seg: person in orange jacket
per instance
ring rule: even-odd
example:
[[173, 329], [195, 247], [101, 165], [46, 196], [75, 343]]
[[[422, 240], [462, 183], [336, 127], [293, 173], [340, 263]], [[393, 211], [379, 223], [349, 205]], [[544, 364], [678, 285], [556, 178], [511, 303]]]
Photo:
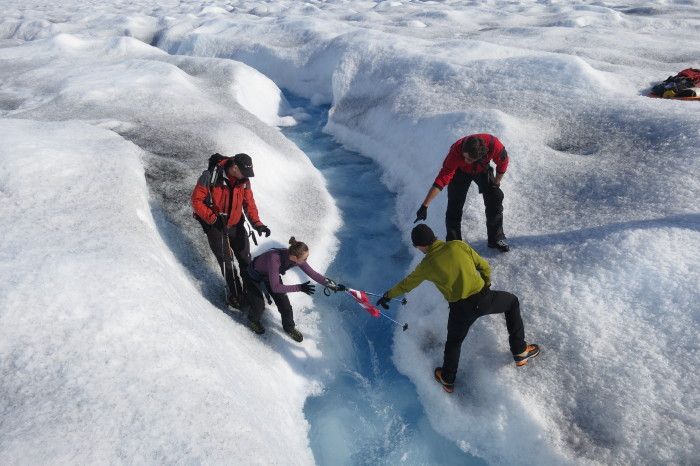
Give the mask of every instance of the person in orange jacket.
[[244, 223], [246, 215], [258, 235], [270, 236], [270, 229], [260, 221], [251, 186], [250, 178], [254, 176], [253, 166], [251, 157], [244, 153], [240, 153], [231, 158], [224, 157], [219, 154], [211, 155], [210, 162], [214, 160], [214, 166], [200, 176], [191, 196], [191, 203], [194, 210], [194, 216], [200, 223], [207, 237], [209, 245], [217, 260], [225, 277], [229, 293], [229, 303], [236, 308], [240, 308], [243, 291], [235, 279], [231, 250], [237, 259], [244, 286], [249, 280], [247, 272], [248, 265], [251, 261], [250, 246]]

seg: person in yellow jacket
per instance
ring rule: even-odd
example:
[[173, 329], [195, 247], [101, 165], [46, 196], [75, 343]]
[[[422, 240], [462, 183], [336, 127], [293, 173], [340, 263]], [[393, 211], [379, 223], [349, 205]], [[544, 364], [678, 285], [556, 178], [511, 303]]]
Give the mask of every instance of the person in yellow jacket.
[[508, 292], [491, 290], [491, 266], [467, 244], [459, 240], [440, 242], [427, 224], [419, 224], [412, 230], [411, 237], [414, 246], [426, 255], [410, 274], [383, 295], [376, 303], [387, 309], [391, 299], [409, 292], [426, 280], [434, 284], [449, 303], [448, 333], [445, 345], [443, 364], [434, 370], [434, 376], [446, 392], [453, 393], [462, 344], [471, 326], [479, 317], [490, 314], [504, 313], [509, 337], [510, 348], [517, 366], [522, 366], [530, 359], [539, 355], [540, 350], [537, 344], [528, 345], [525, 340], [525, 335], [518, 297]]

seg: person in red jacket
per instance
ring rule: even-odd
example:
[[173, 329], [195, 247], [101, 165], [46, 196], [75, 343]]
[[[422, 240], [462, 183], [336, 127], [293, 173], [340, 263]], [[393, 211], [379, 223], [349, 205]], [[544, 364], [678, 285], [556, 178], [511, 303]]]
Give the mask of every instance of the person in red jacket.
[[[461, 227], [462, 213], [468, 190], [473, 180], [483, 197], [485, 207], [488, 247], [497, 249], [502, 252], [510, 251], [505, 239], [503, 228], [503, 203], [504, 195], [500, 187], [501, 180], [506, 172], [509, 160], [505, 147], [495, 136], [488, 134], [474, 134], [458, 140], [452, 145], [434, 182], [418, 211], [415, 222], [427, 219], [427, 209], [431, 201], [447, 186], [448, 190], [448, 202], [445, 218], [447, 232], [446, 240], [462, 240]], [[492, 160], [495, 165], [495, 175], [491, 164]]]
[[216, 153], [210, 159], [222, 159], [215, 164], [221, 169], [216, 171], [219, 175], [212, 180], [212, 171], [206, 171], [200, 176], [191, 196], [191, 203], [194, 210], [194, 216], [200, 223], [207, 237], [209, 245], [225, 275], [229, 294], [228, 298], [231, 305], [240, 309], [243, 294], [235, 280], [231, 252], [232, 250], [238, 262], [243, 284], [247, 286], [249, 279], [247, 272], [248, 265], [251, 261], [250, 247], [247, 233], [244, 224], [245, 214], [258, 234], [269, 237], [270, 229], [260, 221], [249, 178], [254, 176], [252, 160], [248, 154], [240, 153], [229, 159]]

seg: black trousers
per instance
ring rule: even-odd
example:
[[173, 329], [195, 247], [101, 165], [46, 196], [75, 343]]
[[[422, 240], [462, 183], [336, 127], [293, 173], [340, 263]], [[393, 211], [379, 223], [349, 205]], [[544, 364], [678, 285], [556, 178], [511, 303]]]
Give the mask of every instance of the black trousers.
[[228, 243], [222, 230], [201, 220], [200, 223], [207, 237], [210, 248], [214, 254], [220, 267], [226, 278], [227, 285], [230, 291], [236, 290], [236, 286], [233, 271], [233, 264], [231, 254], [231, 249], [239, 265], [238, 270], [244, 286], [248, 286], [250, 281], [247, 271], [248, 264], [251, 262], [250, 245], [246, 230], [244, 224], [244, 217], [235, 225], [227, 228], [228, 237]]
[[511, 353], [515, 355], [524, 352], [527, 346], [525, 340], [524, 328], [520, 313], [519, 299], [514, 295], [504, 291], [492, 291], [485, 288], [478, 293], [467, 298], [449, 304], [448, 332], [445, 344], [442, 375], [445, 381], [450, 383], [454, 382], [459, 362], [462, 344], [471, 326], [479, 317], [490, 314], [504, 313], [509, 339]]
[[[265, 309], [265, 299], [263, 293], [261, 282], [256, 282], [251, 280], [250, 284], [247, 288], [247, 298], [250, 305], [250, 310], [247, 318], [252, 321], [259, 322]], [[295, 329], [295, 323], [293, 317], [293, 309], [286, 293], [277, 293], [271, 292], [269, 283], [266, 284], [267, 289], [281, 316], [282, 324], [285, 331], [289, 331]]]
[[488, 242], [492, 243], [506, 238], [503, 229], [503, 204], [504, 194], [500, 188], [492, 185], [489, 181], [488, 170], [472, 175], [457, 169], [447, 189], [448, 195], [448, 202], [445, 220], [447, 233], [446, 240], [462, 240], [461, 225], [463, 210], [470, 184], [474, 181], [483, 197], [485, 209]]

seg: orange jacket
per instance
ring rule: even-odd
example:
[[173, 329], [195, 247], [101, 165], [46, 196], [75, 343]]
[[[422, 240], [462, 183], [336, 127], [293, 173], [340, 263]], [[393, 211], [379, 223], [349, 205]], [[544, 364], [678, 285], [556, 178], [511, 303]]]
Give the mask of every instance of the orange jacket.
[[[220, 179], [215, 182], [213, 187], [209, 187], [209, 181], [210, 172], [206, 171], [200, 176], [191, 196], [191, 202], [195, 215], [209, 224], [214, 224], [220, 212], [228, 214], [227, 226], [236, 225], [241, 219], [243, 211], [254, 227], [264, 224], [259, 219], [258, 213], [250, 183], [249, 178], [237, 179], [229, 179], [223, 169], [224, 160], [219, 165], [221, 169]], [[207, 199], [211, 190], [211, 202], [208, 206]]]

